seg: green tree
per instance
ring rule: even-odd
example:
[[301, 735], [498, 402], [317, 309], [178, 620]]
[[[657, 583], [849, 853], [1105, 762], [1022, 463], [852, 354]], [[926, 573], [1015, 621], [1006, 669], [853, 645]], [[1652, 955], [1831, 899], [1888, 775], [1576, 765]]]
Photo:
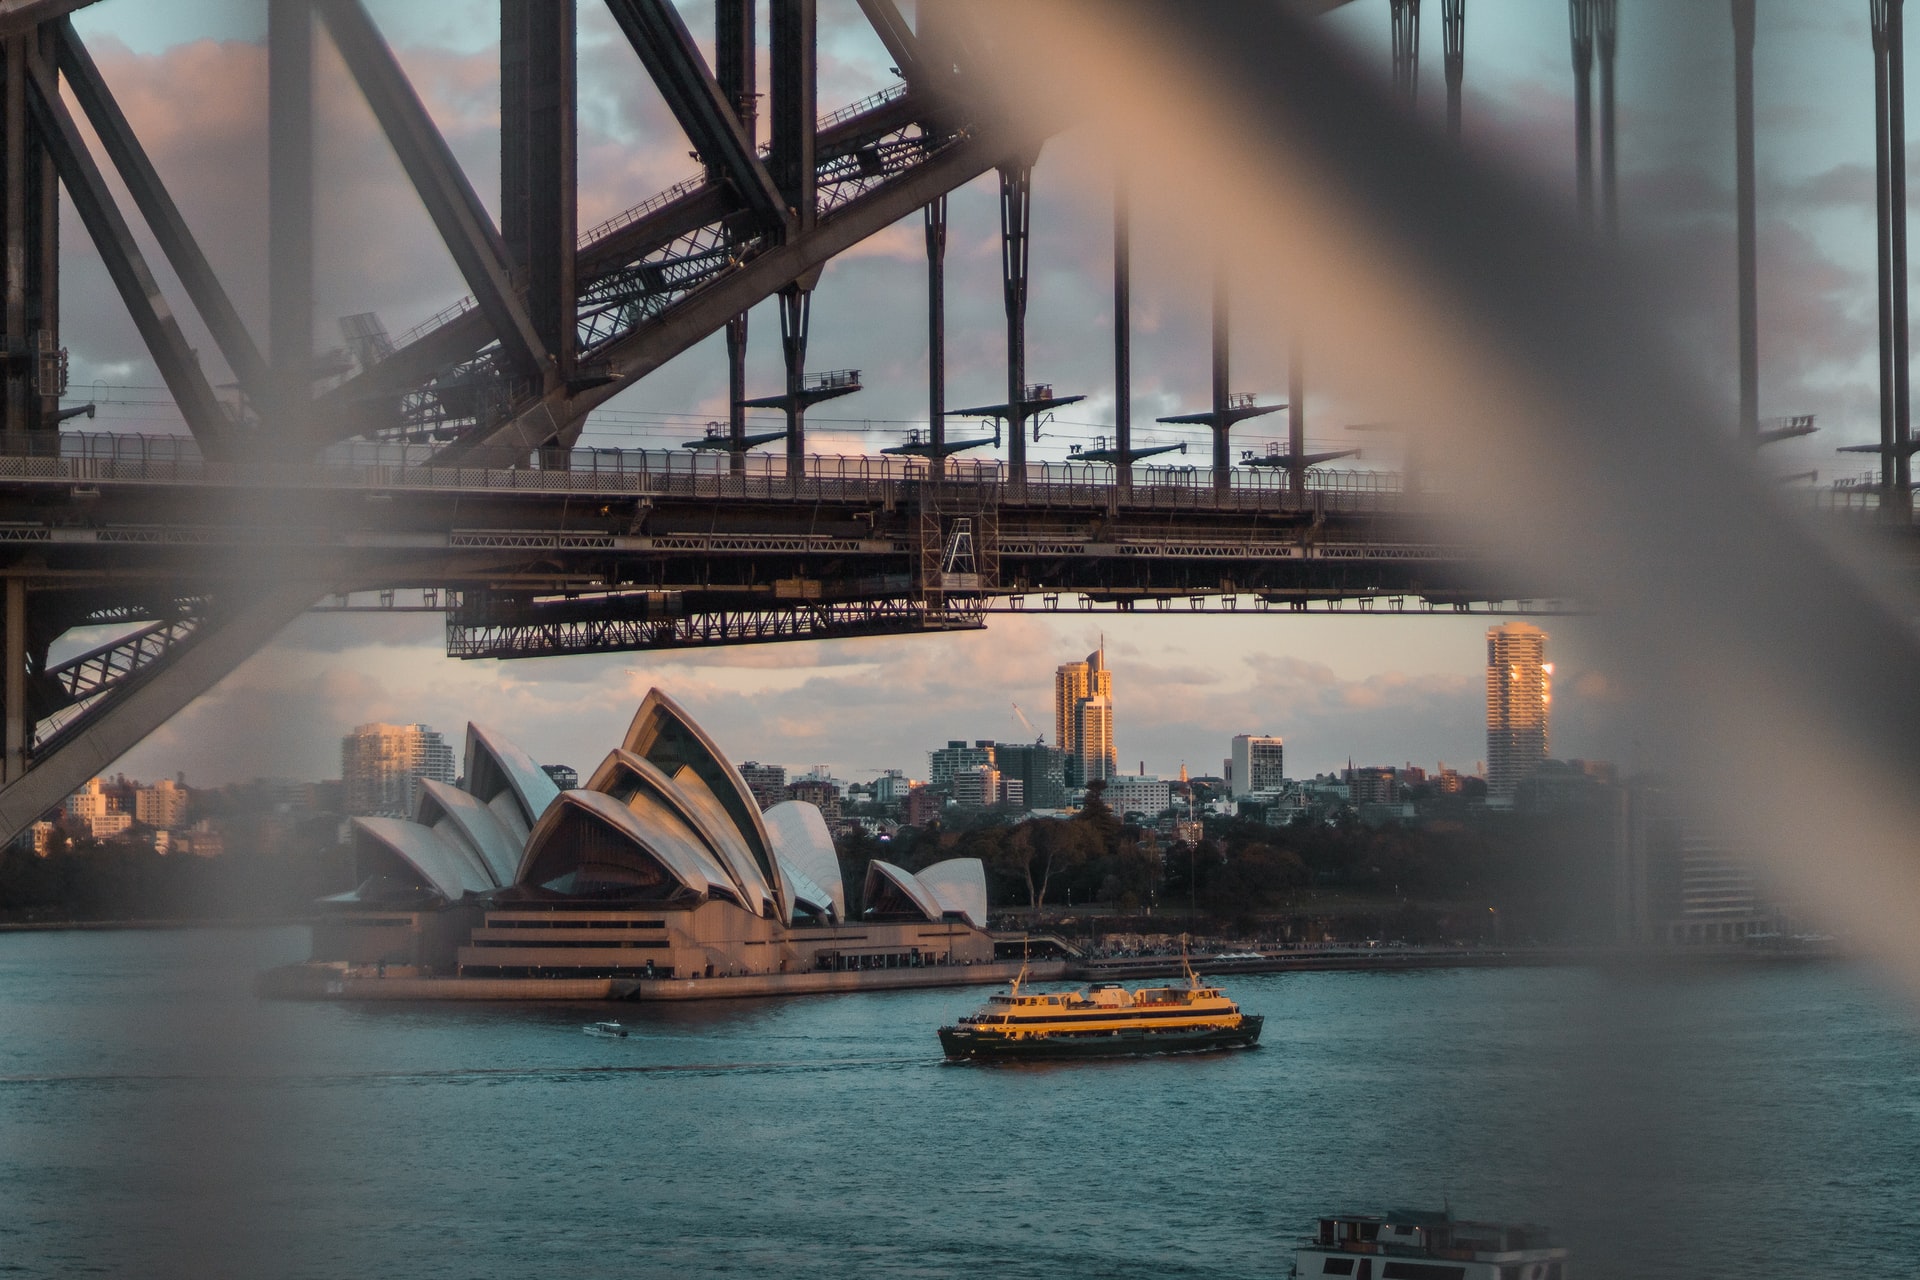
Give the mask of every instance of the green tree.
[[1099, 837], [1094, 827], [1077, 819], [1036, 819], [1013, 828], [992, 854], [998, 867], [1018, 876], [1025, 884], [1030, 905], [1036, 909], [1043, 906], [1049, 882], [1084, 864], [1100, 850]]

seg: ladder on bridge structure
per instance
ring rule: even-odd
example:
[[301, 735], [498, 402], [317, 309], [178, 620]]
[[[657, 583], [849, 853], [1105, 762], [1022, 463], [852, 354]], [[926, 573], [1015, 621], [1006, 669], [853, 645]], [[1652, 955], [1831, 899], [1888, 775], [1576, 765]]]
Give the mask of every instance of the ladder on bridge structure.
[[977, 495], [962, 500], [929, 483], [921, 488], [918, 527], [918, 585], [929, 619], [964, 617], [977, 620], [989, 595], [999, 586], [1000, 566], [997, 507]]

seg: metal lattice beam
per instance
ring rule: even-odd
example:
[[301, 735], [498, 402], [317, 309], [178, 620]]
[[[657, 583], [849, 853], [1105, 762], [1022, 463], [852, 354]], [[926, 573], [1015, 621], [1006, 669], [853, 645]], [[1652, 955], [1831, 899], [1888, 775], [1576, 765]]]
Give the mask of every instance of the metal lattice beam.
[[35, 753], [57, 749], [58, 743], [83, 726], [86, 711], [104, 698], [160, 671], [189, 644], [205, 620], [197, 614], [184, 614], [178, 617], [146, 625], [130, 635], [77, 656], [45, 672], [37, 683], [31, 709], [35, 723], [30, 748]]
[[680, 617], [526, 620], [523, 607], [512, 621], [490, 621], [484, 607], [468, 607], [447, 614], [447, 653], [457, 658], [520, 658], [690, 648], [803, 640], [983, 629], [979, 608], [934, 608], [917, 599], [896, 598], [837, 602], [801, 602], [763, 607], [698, 611]]

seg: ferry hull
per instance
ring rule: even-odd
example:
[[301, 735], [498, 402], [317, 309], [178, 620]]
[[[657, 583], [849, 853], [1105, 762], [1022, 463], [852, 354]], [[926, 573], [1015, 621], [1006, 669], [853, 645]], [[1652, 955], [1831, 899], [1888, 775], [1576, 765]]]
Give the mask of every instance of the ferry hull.
[[1126, 1030], [1109, 1034], [1060, 1036], [1035, 1034], [1017, 1040], [968, 1027], [941, 1027], [938, 1033], [947, 1059], [954, 1061], [1042, 1061], [1187, 1053], [1256, 1047], [1264, 1020], [1261, 1015], [1243, 1014], [1237, 1027], [1170, 1030]]

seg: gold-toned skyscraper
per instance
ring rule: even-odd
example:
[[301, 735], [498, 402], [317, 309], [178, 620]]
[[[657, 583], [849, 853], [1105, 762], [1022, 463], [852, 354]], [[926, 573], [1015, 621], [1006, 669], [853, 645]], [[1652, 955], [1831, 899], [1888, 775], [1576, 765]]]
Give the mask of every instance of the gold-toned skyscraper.
[[1488, 630], [1487, 695], [1487, 755], [1489, 803], [1510, 805], [1520, 782], [1535, 771], [1548, 755], [1552, 665], [1544, 660], [1547, 633], [1526, 623], [1512, 622]]
[[1090, 781], [1112, 777], [1117, 771], [1117, 754], [1113, 731], [1113, 673], [1104, 664], [1104, 640], [1101, 647], [1083, 661], [1061, 665], [1056, 671], [1055, 706], [1057, 743], [1067, 753], [1071, 785], [1084, 785]]

